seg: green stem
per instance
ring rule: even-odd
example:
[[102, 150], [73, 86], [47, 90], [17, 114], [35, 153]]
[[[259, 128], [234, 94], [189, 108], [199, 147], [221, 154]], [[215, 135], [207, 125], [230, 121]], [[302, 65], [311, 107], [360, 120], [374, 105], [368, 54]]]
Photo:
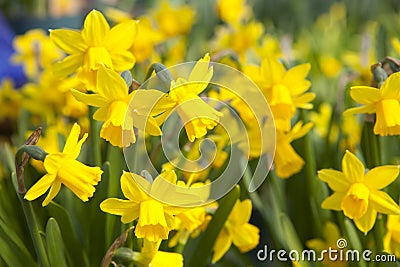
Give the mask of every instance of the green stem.
[[[363, 139], [365, 162], [367, 168], [371, 169], [380, 165], [381, 161], [378, 136], [373, 133], [373, 125], [374, 123], [372, 115], [367, 115], [364, 125], [363, 130]], [[383, 242], [384, 230], [383, 219], [382, 221], [381, 215], [378, 214], [377, 220], [374, 229], [374, 234], [376, 246], [376, 253], [378, 254], [382, 252], [384, 248]], [[378, 263], [378, 266], [382, 266], [382, 265]]]
[[90, 146], [91, 154], [90, 152], [91, 157], [89, 157], [90, 163], [96, 166], [101, 166], [101, 162], [102, 162], [101, 158], [100, 135], [99, 131], [100, 127], [99, 122], [95, 121], [93, 118], [93, 114], [95, 113], [96, 109], [95, 107], [89, 106], [89, 110], [90, 128]]
[[38, 259], [39, 265], [44, 267], [45, 266], [50, 266], [47, 255], [46, 250], [46, 248], [43, 242], [41, 235], [41, 231], [40, 231], [38, 222], [33, 210], [32, 205], [31, 203], [24, 200], [20, 197], [19, 197], [28, 226], [33, 242]]
[[[23, 199], [21, 195], [17, 191], [18, 198], [20, 201], [26, 220], [33, 243], [38, 260], [40, 266], [45, 267], [50, 266], [49, 263], [46, 251], [46, 248], [44, 244], [41, 236], [41, 232], [44, 232], [39, 229], [39, 224], [36, 217], [31, 203]], [[17, 180], [16, 173], [14, 169], [12, 174], [13, 180]]]

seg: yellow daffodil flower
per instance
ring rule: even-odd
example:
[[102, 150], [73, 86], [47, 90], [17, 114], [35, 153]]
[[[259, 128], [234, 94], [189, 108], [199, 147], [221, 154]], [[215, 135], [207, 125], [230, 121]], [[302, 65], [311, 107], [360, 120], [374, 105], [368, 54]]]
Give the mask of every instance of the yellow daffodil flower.
[[127, 147], [136, 141], [136, 139], [133, 127], [143, 130], [152, 135], [156, 136], [161, 135], [161, 131], [151, 113], [150, 110], [153, 98], [156, 100], [164, 95], [162, 92], [155, 90], [136, 90], [128, 94], [128, 88], [123, 78], [115, 72], [103, 66], [97, 71], [97, 85], [96, 94], [85, 94], [73, 89], [71, 92], [78, 100], [92, 106], [100, 108], [94, 113], [93, 118], [99, 121], [105, 121], [100, 132], [100, 136], [115, 146], [122, 147]]
[[51, 66], [55, 60], [61, 59], [62, 54], [53, 43], [44, 31], [40, 29], [34, 29], [26, 32], [25, 35], [15, 36], [13, 45], [16, 52], [11, 59], [13, 63], [23, 65], [24, 71], [29, 78], [34, 79], [39, 75], [42, 70], [47, 68]]
[[136, 252], [133, 261], [140, 267], [168, 267], [172, 266], [177, 267], [183, 267], [183, 256], [179, 253], [159, 251], [159, 247], [162, 240], [156, 242], [152, 242], [144, 238], [143, 242], [143, 246], [140, 253], [136, 254]]
[[101, 178], [102, 170], [98, 167], [89, 167], [76, 160], [80, 152], [82, 144], [88, 137], [87, 133], [79, 141], [80, 127], [78, 124], [74, 124], [65, 144], [64, 148], [62, 152], [51, 153], [47, 155], [44, 161], [44, 166], [47, 173], [29, 189], [25, 196], [25, 199], [32, 201], [45, 193], [50, 187], [49, 193], [41, 205], [45, 206], [48, 205], [51, 200], [58, 194], [62, 184], [69, 188], [78, 197], [83, 201], [88, 201], [88, 198], [93, 196], [95, 189], [94, 185], [97, 185]]
[[[172, 104], [170, 110], [176, 108], [176, 110], [183, 122], [189, 141], [192, 142], [197, 138], [201, 138], [207, 134], [207, 130], [213, 129], [218, 123], [219, 119], [223, 114], [217, 111], [198, 96], [201, 92], [205, 90], [213, 75], [213, 67], [209, 68], [210, 56], [207, 54], [196, 63], [191, 72], [188, 79], [181, 78], [171, 81], [171, 88], [168, 97], [169, 100]], [[170, 114], [167, 110], [161, 118], [165, 118]]]
[[376, 113], [376, 121], [374, 127], [374, 133], [383, 136], [400, 134], [400, 80], [400, 73], [393, 73], [384, 83], [380, 89], [367, 86], [357, 86], [351, 87], [350, 96], [357, 102], [363, 104], [363, 106], [348, 109], [342, 114], [345, 116], [356, 114], [365, 113], [372, 114]]
[[212, 263], [214, 263], [221, 259], [223, 255], [227, 252], [230, 247], [232, 243], [243, 253], [247, 252], [254, 248], [258, 245], [259, 239], [259, 229], [255, 226], [249, 223], [248, 222], [251, 215], [252, 205], [251, 200], [247, 199], [243, 201], [238, 200], [232, 210], [223, 228], [219, 234], [217, 238], [216, 242], [214, 246], [214, 253], [212, 257]]
[[286, 71], [285, 67], [278, 59], [269, 57], [263, 60], [260, 67], [249, 65], [244, 67], [244, 73], [248, 75], [259, 87], [261, 89], [269, 104], [273, 114], [277, 129], [281, 129], [287, 132], [290, 128], [290, 120], [296, 111], [296, 108], [310, 109], [314, 106], [310, 102], [315, 98], [315, 94], [310, 92], [306, 93], [304, 92], [310, 87], [311, 83], [306, 78], [310, 69], [310, 64], [304, 64], [298, 65]]
[[143, 62], [151, 57], [154, 51], [155, 45], [159, 43], [164, 39], [161, 32], [158, 31], [153, 28], [149, 19], [144, 17], [139, 18], [137, 37], [136, 40], [131, 49], [131, 50], [135, 57], [138, 63]]
[[307, 241], [306, 246], [310, 248], [324, 256], [322, 261], [324, 266], [331, 267], [342, 267], [349, 266], [345, 260], [331, 260], [328, 256], [321, 253], [324, 250], [328, 250], [329, 248], [338, 250], [337, 241], [342, 237], [340, 233], [339, 229], [337, 225], [333, 223], [328, 221], [323, 228], [323, 239], [319, 238], [315, 238]]
[[195, 15], [194, 10], [187, 5], [182, 5], [178, 8], [172, 7], [168, 1], [162, 1], [159, 9], [155, 11], [154, 17], [156, 18], [159, 29], [165, 37], [170, 37], [182, 34], [185, 34], [189, 32], [193, 24]]
[[399, 166], [395, 165], [381, 166], [372, 169], [365, 174], [365, 169], [362, 163], [355, 155], [347, 150], [342, 161], [342, 172], [328, 169], [323, 169], [318, 172], [318, 176], [321, 180], [325, 181], [334, 192], [331, 196], [324, 200], [322, 204], [322, 208], [340, 211], [341, 209], [347, 217], [354, 220], [355, 224], [363, 233], [367, 234], [372, 228], [376, 220], [377, 212], [396, 215], [400, 214], [400, 207], [391, 199], [389, 195], [381, 190], [395, 180], [399, 173]]
[[276, 142], [276, 148], [274, 160], [276, 171], [277, 176], [281, 178], [288, 178], [294, 174], [300, 171], [304, 165], [304, 161], [296, 152], [290, 143], [294, 140], [298, 139], [302, 137], [307, 134], [312, 127], [314, 123], [308, 123], [304, 125], [302, 122], [298, 122], [290, 132], [285, 132], [277, 129]]
[[383, 240], [384, 244], [384, 249], [389, 253], [394, 254], [398, 259], [400, 256], [400, 215], [388, 215], [387, 222], [387, 231], [385, 235]]
[[231, 25], [217, 28], [216, 37], [212, 45], [215, 50], [231, 49], [238, 54], [241, 61], [245, 61], [246, 55], [247, 52], [256, 47], [258, 47], [258, 42], [264, 32], [264, 28], [262, 23], [256, 21], [252, 21], [245, 24], [240, 24], [233, 26]]
[[111, 28], [102, 14], [96, 10], [92, 10], [86, 17], [82, 31], [66, 29], [50, 30], [50, 38], [58, 47], [70, 55], [54, 65], [54, 72], [61, 76], [67, 76], [78, 70], [78, 77], [87, 85], [88, 89], [95, 91], [96, 87], [94, 83], [97, 72], [102, 65], [119, 72], [131, 69], [135, 63], [135, 59], [133, 55], [129, 50], [132, 46], [135, 39], [137, 27], [134, 20], [125, 21]]
[[27, 83], [23, 88], [23, 95], [26, 97], [23, 99], [24, 107], [32, 113], [44, 117], [48, 116], [48, 114], [62, 114], [77, 118], [86, 115], [88, 110], [86, 105], [75, 100], [69, 100], [72, 96], [69, 90], [73, 87], [80, 85], [79, 81], [75, 78], [67, 78], [61, 79], [55, 76], [51, 69], [46, 69], [41, 74], [38, 83]]
[[[132, 173], [124, 172], [121, 178], [121, 186], [123, 194], [128, 200], [113, 198], [105, 199], [100, 205], [101, 210], [105, 212], [121, 216], [121, 221], [124, 223], [128, 223], [138, 218], [138, 222], [135, 229], [135, 235], [139, 238], [144, 238], [153, 242], [157, 242], [162, 239], [167, 239], [169, 233], [174, 227], [174, 216], [178, 213], [177, 208], [166, 205], [149, 196], [142, 188], [143, 187], [150, 190], [150, 194], [159, 189], [159, 185], [161, 180], [165, 179], [172, 183], [176, 183], [177, 178], [174, 171], [166, 171], [161, 174], [151, 183], [139, 175]], [[141, 185], [138, 184], [139, 181]]]
[[222, 21], [232, 24], [237, 24], [243, 19], [250, 16], [251, 14], [251, 8], [246, 4], [245, 0], [218, 0], [217, 5], [218, 13]]

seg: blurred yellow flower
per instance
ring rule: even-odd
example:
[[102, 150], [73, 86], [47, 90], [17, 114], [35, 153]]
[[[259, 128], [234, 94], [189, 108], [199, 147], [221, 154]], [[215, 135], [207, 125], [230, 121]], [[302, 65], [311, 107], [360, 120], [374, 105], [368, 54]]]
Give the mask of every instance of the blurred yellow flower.
[[126, 147], [135, 142], [136, 139], [133, 127], [143, 130], [152, 135], [161, 135], [161, 131], [152, 115], [150, 109], [154, 103], [150, 100], [160, 98], [165, 94], [156, 90], [136, 90], [128, 94], [128, 88], [123, 78], [117, 73], [103, 66], [101, 66], [97, 73], [97, 85], [96, 94], [85, 94], [73, 89], [71, 92], [78, 100], [92, 106], [100, 108], [94, 113], [93, 118], [99, 121], [105, 121], [100, 132], [100, 136], [115, 146], [122, 147]]
[[355, 101], [364, 105], [362, 106], [348, 109], [342, 114], [345, 116], [356, 114], [365, 113], [371, 114], [376, 113], [376, 121], [374, 127], [374, 133], [381, 136], [392, 135], [396, 135], [400, 134], [400, 90], [400, 73], [393, 73], [383, 84], [380, 89], [367, 86], [357, 86], [351, 87], [350, 95]]
[[257, 47], [258, 47], [258, 42], [264, 32], [264, 28], [262, 23], [256, 21], [252, 21], [245, 24], [223, 26], [217, 29], [216, 35], [213, 41], [212, 45], [216, 51], [227, 49], [232, 50], [238, 54], [241, 61], [245, 61], [246, 55], [247, 52]]
[[361, 126], [359, 121], [354, 117], [350, 116], [345, 116], [347, 117], [342, 117], [342, 123], [341, 127], [343, 135], [342, 143], [341, 145], [344, 150], [348, 149], [352, 152], [356, 152], [356, 146], [360, 143], [361, 137]]
[[398, 38], [394, 38], [390, 41], [392, 41], [392, 45], [398, 54], [400, 54], [400, 42]]
[[220, 232], [214, 245], [214, 252], [212, 258], [212, 263], [218, 262], [229, 249], [232, 243], [239, 249], [241, 253], [245, 253], [251, 250], [257, 246], [259, 242], [259, 229], [255, 226], [247, 222], [251, 219], [250, 218], [252, 209], [252, 205], [251, 200], [247, 199], [242, 201], [238, 200], [237, 201], [224, 225], [223, 229]]
[[40, 75], [37, 83], [29, 83], [25, 84], [22, 91], [24, 96], [23, 103], [25, 108], [35, 115], [39, 115], [44, 118], [50, 114], [54, 115], [58, 115], [62, 114], [76, 118], [86, 115], [88, 110], [86, 105], [78, 102], [74, 99], [74, 103], [70, 99], [72, 96], [69, 91], [71, 87], [76, 87], [80, 85], [79, 81], [75, 78], [67, 78], [61, 79], [60, 77], [56, 77], [51, 69], [46, 69]]
[[387, 227], [387, 231], [385, 235], [383, 240], [384, 244], [384, 250], [388, 252], [389, 253], [394, 254], [398, 259], [400, 256], [400, 215], [388, 215], [386, 229]]
[[232, 24], [238, 24], [241, 20], [246, 18], [250, 16], [251, 14], [251, 8], [247, 5], [245, 0], [218, 0], [217, 5], [218, 13], [222, 21]]
[[195, 16], [195, 13], [191, 7], [187, 5], [181, 5], [177, 8], [172, 7], [169, 2], [164, 0], [162, 1], [159, 9], [155, 11], [154, 17], [156, 18], [158, 25], [159, 29], [166, 38], [182, 34], [185, 34], [189, 32], [193, 24]]
[[14, 48], [16, 52], [11, 59], [13, 63], [22, 65], [24, 69], [25, 74], [31, 79], [35, 80], [42, 70], [47, 68], [51, 66], [55, 60], [62, 58], [62, 54], [53, 43], [44, 31], [40, 29], [34, 29], [26, 32], [24, 35], [16, 36], [14, 39]]
[[78, 70], [78, 76], [86, 85], [90, 90], [95, 91], [96, 87], [94, 83], [97, 71], [102, 65], [119, 72], [131, 69], [135, 63], [135, 59], [133, 55], [129, 50], [132, 46], [136, 36], [136, 32], [137, 28], [136, 21], [132, 20], [125, 21], [117, 25], [110, 29], [109, 25], [102, 14], [96, 10], [92, 10], [86, 17], [82, 31], [67, 29], [50, 30], [50, 37], [54, 44], [70, 55], [54, 65], [54, 72], [60, 76], [67, 76]]
[[154, 48], [156, 44], [160, 43], [163, 39], [162, 33], [153, 28], [149, 19], [145, 17], [140, 17], [137, 26], [138, 26], [137, 35], [136, 39], [131, 49], [132, 52], [136, 59], [138, 63], [140, 63], [150, 58], [154, 51]]
[[124, 223], [128, 223], [138, 218], [138, 222], [135, 231], [135, 235], [139, 238], [144, 238], [153, 242], [157, 242], [162, 239], [167, 239], [169, 233], [174, 227], [174, 216], [178, 213], [177, 208], [164, 204], [149, 196], [142, 188], [148, 189], [151, 195], [154, 191], [159, 190], [161, 180], [166, 180], [172, 183], [176, 183], [177, 178], [174, 171], [165, 171], [155, 178], [152, 183], [137, 174], [124, 172], [121, 178], [121, 186], [123, 194], [128, 200], [113, 198], [105, 199], [100, 205], [101, 210], [105, 212], [121, 216], [121, 221]]
[[250, 77], [259, 87], [265, 96], [269, 104], [274, 117], [277, 129], [288, 131], [290, 128], [290, 120], [296, 111], [296, 108], [310, 109], [314, 106], [310, 102], [315, 98], [315, 94], [310, 92], [306, 93], [304, 92], [310, 87], [311, 83], [306, 78], [310, 69], [310, 64], [304, 64], [298, 65], [288, 70], [286, 70], [284, 65], [276, 58], [267, 57], [262, 62], [260, 67], [249, 65], [244, 67], [244, 73]]
[[83, 142], [87, 139], [88, 135], [87, 133], [79, 141], [80, 127], [78, 124], [74, 124], [65, 144], [63, 151], [48, 154], [43, 162], [47, 173], [29, 189], [25, 196], [25, 199], [32, 201], [45, 193], [50, 187], [50, 190], [42, 205], [44, 206], [48, 205], [51, 200], [58, 194], [62, 184], [69, 188], [77, 196], [83, 201], [88, 201], [88, 198], [93, 196], [95, 189], [94, 185], [97, 185], [101, 178], [101, 174], [104, 172], [98, 167], [89, 167], [76, 160], [80, 152]]
[[340, 233], [339, 229], [337, 225], [329, 221], [324, 224], [323, 231], [323, 239], [319, 238], [315, 238], [307, 241], [306, 246], [312, 249], [318, 253], [323, 257], [322, 263], [326, 266], [331, 267], [343, 267], [348, 266], [347, 261], [339, 259], [335, 260], [330, 259], [327, 254], [320, 253], [325, 250], [334, 249], [339, 250], [337, 245], [337, 241], [342, 237]]
[[323, 169], [318, 172], [318, 176], [321, 180], [325, 181], [334, 192], [333, 194], [322, 202], [322, 208], [340, 211], [341, 209], [347, 217], [354, 220], [355, 224], [363, 233], [367, 234], [372, 228], [376, 220], [377, 212], [396, 215], [400, 213], [400, 207], [392, 200], [388, 194], [380, 190], [387, 186], [395, 180], [399, 173], [399, 166], [395, 165], [380, 166], [372, 169], [365, 174], [365, 169], [362, 163], [355, 155], [347, 150], [342, 161], [342, 172], [329, 169]]
[[308, 123], [304, 125], [302, 122], [299, 122], [288, 132], [277, 130], [276, 141], [276, 148], [274, 160], [275, 167], [277, 176], [281, 178], [288, 178], [294, 174], [300, 171], [304, 165], [304, 161], [296, 152], [290, 143], [295, 140], [300, 138], [307, 134], [313, 126], [313, 123]]
[[332, 55], [324, 54], [326, 55], [321, 55], [319, 59], [319, 65], [323, 74], [327, 77], [329, 78], [333, 78], [338, 76], [342, 68], [342, 65], [340, 61], [333, 56]]
[[7, 79], [2, 80], [0, 86], [0, 103], [1, 107], [0, 112], [0, 120], [6, 119], [6, 118], [10, 119], [14, 119], [18, 118], [22, 105], [23, 97], [20, 91], [14, 89], [14, 85], [12, 81], [12, 80], [5, 78]]

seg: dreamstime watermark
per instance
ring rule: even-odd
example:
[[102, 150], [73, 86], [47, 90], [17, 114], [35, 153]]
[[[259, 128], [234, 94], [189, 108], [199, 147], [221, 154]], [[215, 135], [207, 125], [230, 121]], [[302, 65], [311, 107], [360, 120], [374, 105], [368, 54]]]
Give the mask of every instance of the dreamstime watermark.
[[395, 255], [385, 254], [374, 254], [372, 251], [367, 249], [362, 251], [351, 249], [347, 249], [347, 239], [341, 238], [337, 240], [335, 248], [331, 247], [318, 251], [311, 249], [306, 249], [301, 251], [293, 250], [287, 251], [282, 249], [278, 250], [273, 249], [269, 250], [268, 246], [264, 244], [264, 248], [259, 250], [257, 253], [257, 259], [260, 261], [269, 261], [271, 262], [277, 260], [283, 262], [289, 261], [306, 262], [338, 261], [351, 262], [358, 262], [362, 261], [369, 262], [396, 262], [396, 259]]

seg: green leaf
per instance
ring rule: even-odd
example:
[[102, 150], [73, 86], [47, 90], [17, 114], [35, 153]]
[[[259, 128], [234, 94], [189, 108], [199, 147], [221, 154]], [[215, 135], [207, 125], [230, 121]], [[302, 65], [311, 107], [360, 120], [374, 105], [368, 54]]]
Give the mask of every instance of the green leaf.
[[64, 208], [58, 204], [52, 201], [47, 207], [49, 211], [50, 216], [54, 217], [57, 221], [59, 223], [59, 227], [61, 231], [64, 242], [66, 253], [68, 260], [70, 266], [83, 266], [81, 267], [88, 266], [87, 259], [81, 244], [78, 239], [76, 232], [74, 230], [70, 216]]
[[64, 245], [59, 226], [58, 226], [57, 222], [54, 218], [50, 218], [47, 223], [46, 228], [46, 235], [47, 253], [49, 258], [50, 264], [50, 266], [54, 266], [61, 267], [67, 266], [64, 250]]
[[37, 264], [23, 242], [14, 231], [13, 229], [9, 227], [0, 219], [0, 257], [6, 262], [8, 266], [37, 266]]
[[[303, 252], [303, 247], [300, 241], [296, 231], [290, 219], [286, 214], [282, 213], [280, 216], [280, 218], [285, 236], [286, 242], [286, 247], [287, 251], [294, 250], [298, 252], [301, 256], [302, 250]], [[309, 266], [307, 262], [302, 261], [300, 266], [305, 266], [303, 267]]]
[[[351, 221], [349, 219], [345, 219], [344, 222], [345, 232], [346, 230], [347, 236], [347, 240], [349, 241], [351, 248], [360, 252], [362, 252], [364, 249], [357, 233], [358, 233]], [[361, 267], [366, 267], [367, 265], [365, 261], [361, 259], [361, 261], [357, 264]]]
[[183, 254], [186, 262], [185, 266], [190, 267], [200, 267], [207, 266], [210, 260], [214, 244], [228, 217], [238, 198], [240, 194], [240, 189], [238, 185], [237, 185], [226, 195], [219, 201], [219, 207], [213, 216], [213, 217], [204, 233], [196, 239], [189, 240], [185, 247]]

